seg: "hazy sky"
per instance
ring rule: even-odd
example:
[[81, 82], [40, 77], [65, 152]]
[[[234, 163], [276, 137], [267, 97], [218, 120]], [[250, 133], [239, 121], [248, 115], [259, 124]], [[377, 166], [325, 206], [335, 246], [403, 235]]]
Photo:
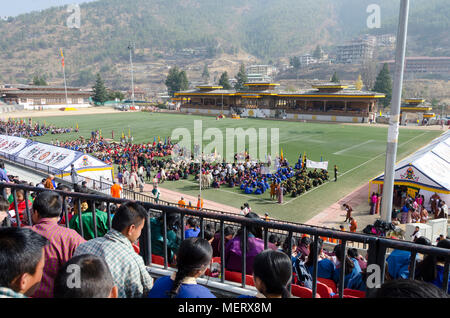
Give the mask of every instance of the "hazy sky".
[[46, 9], [55, 6], [60, 6], [70, 4], [90, 2], [95, 0], [11, 0], [0, 0], [0, 17], [9, 16], [16, 16], [20, 14]]

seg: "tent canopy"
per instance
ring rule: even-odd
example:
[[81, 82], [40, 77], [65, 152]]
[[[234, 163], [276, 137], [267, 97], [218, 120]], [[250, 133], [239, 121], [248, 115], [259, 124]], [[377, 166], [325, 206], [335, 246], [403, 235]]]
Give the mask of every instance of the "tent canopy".
[[[450, 131], [448, 131], [434, 140], [430, 144], [395, 165], [394, 185], [403, 185], [421, 189], [428, 191], [440, 193], [450, 194]], [[372, 183], [381, 184], [384, 182], [384, 173], [373, 180]]]
[[72, 163], [78, 174], [91, 179], [97, 180], [101, 177], [105, 179], [113, 180], [113, 167], [91, 156], [78, 151], [71, 150], [69, 149], [18, 137], [0, 135], [0, 154], [6, 157], [10, 160], [23, 164], [32, 168], [37, 168], [58, 176], [62, 178], [69, 176], [69, 180]]

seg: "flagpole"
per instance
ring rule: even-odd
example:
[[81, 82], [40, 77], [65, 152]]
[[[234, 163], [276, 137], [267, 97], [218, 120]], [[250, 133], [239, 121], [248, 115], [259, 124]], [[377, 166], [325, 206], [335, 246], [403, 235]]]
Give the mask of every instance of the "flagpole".
[[65, 65], [63, 53], [62, 49], [61, 48], [62, 62], [63, 73], [64, 81], [65, 92], [66, 102], [66, 106], [68, 106], [68, 98], [67, 89], [66, 80], [65, 69]]
[[132, 62], [132, 51], [133, 47], [131, 43], [130, 44], [128, 47], [128, 48], [130, 51], [130, 58], [131, 72], [132, 90], [132, 102], [133, 108], [135, 105], [135, 100], [134, 83], [133, 65]]

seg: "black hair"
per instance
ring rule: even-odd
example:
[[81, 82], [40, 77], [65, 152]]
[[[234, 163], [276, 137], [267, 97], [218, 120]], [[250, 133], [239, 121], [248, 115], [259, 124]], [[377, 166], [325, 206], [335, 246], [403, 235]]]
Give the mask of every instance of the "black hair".
[[[179, 213], [169, 212], [167, 214], [166, 212], [166, 217], [167, 231], [172, 230], [176, 232], [177, 230], [181, 228], [181, 219]], [[162, 226], [163, 223], [163, 220], [164, 216], [162, 212], [158, 219], [158, 220]], [[162, 228], [161, 226], [161, 230], [163, 230]]]
[[356, 248], [349, 248], [347, 252], [347, 255], [352, 258], [357, 258], [358, 256], [358, 252]]
[[287, 254], [288, 256], [292, 256], [289, 253], [289, 247], [291, 247], [291, 253], [294, 252], [295, 252], [294, 246], [297, 246], [297, 240], [294, 238], [289, 239], [287, 236], [283, 243], [282, 248], [283, 252]]
[[302, 245], [309, 246], [311, 243], [311, 238], [307, 236], [303, 236], [305, 237], [302, 237], [299, 243], [300, 244], [304, 244]]
[[368, 293], [367, 296], [369, 298], [448, 298], [448, 295], [442, 290], [433, 284], [422, 281], [417, 280], [403, 279], [394, 280], [386, 281], [378, 288], [372, 293]]
[[[310, 243], [310, 251], [306, 263], [305, 261], [305, 265], [306, 267], [313, 266], [316, 256], [313, 241], [311, 245]], [[320, 238], [318, 238], [317, 244], [318, 242], [318, 246], [319, 254], [322, 249], [323, 244], [323, 240]]]
[[254, 259], [253, 266], [253, 273], [254, 277], [258, 277], [264, 284], [265, 288], [264, 292], [267, 294], [271, 294], [280, 295], [284, 298], [288, 298], [292, 296], [286, 287], [291, 280], [292, 276], [292, 263], [291, 258], [281, 251], [267, 249], [258, 254]]
[[41, 218], [53, 218], [61, 216], [63, 201], [62, 203], [62, 198], [57, 192], [51, 191], [45, 191], [38, 194], [33, 203], [33, 210], [36, 210]]
[[212, 224], [209, 223], [205, 225], [204, 232], [204, 238], [209, 241], [210, 240], [214, 237], [215, 231]]
[[233, 237], [235, 233], [235, 229], [234, 228], [230, 226], [226, 226], [224, 229], [224, 235], [225, 237], [231, 235], [233, 235]]
[[127, 202], [119, 207], [114, 216], [112, 220], [112, 228], [120, 232], [121, 232], [128, 227], [132, 225], [139, 226], [146, 217], [148, 212], [139, 204], [134, 202]]
[[[54, 282], [54, 298], [107, 298], [114, 286], [114, 281], [108, 266], [103, 258], [95, 255], [88, 254], [84, 254], [72, 258], [60, 268]], [[72, 269], [75, 265], [79, 270], [80, 278], [79, 276], [80, 286], [67, 286], [73, 273]]]
[[66, 191], [67, 192], [71, 192], [72, 189], [68, 186], [61, 183], [60, 182], [56, 188], [56, 190]]
[[[416, 279], [420, 279], [428, 282], [432, 282], [437, 276], [437, 270], [436, 268], [437, 262], [445, 262], [445, 257], [442, 256], [426, 255], [422, 261], [418, 263], [417, 268], [417, 272]], [[435, 247], [450, 249], [450, 240], [445, 239], [439, 241]]]
[[17, 276], [27, 273], [34, 275], [37, 265], [41, 259], [44, 246], [48, 244], [48, 240], [39, 234], [28, 228], [6, 227], [0, 229], [0, 287], [9, 287], [9, 285]]
[[268, 240], [271, 243], [276, 244], [278, 240], [278, 235], [276, 234], [270, 234]]
[[186, 223], [191, 227], [195, 228], [198, 227], [198, 220], [195, 218], [192, 217], [188, 218]]
[[10, 204], [6, 199], [5, 200], [3, 196], [0, 196], [0, 211], [7, 212], [9, 209]]
[[171, 289], [168, 293], [170, 298], [175, 298], [178, 294], [183, 279], [193, 274], [197, 271], [202, 270], [210, 263], [213, 252], [212, 247], [206, 239], [196, 237], [194, 238], [189, 238], [181, 242], [180, 246], [177, 253], [177, 272]]
[[[345, 275], [347, 275], [352, 272], [353, 269], [355, 265], [348, 255], [345, 255]], [[333, 252], [338, 260], [341, 262], [341, 269], [342, 267], [342, 261], [341, 256], [342, 246], [343, 245], [339, 244], [335, 246]]]
[[414, 243], [417, 244], [423, 245], [430, 246], [432, 245], [431, 241], [427, 238], [423, 236], [422, 236], [418, 238], [417, 238]]
[[[247, 237], [245, 238], [248, 242], [248, 235], [251, 234], [256, 238], [262, 239], [262, 227], [259, 225], [247, 225]], [[260, 218], [257, 214], [253, 212], [250, 212], [245, 215], [246, 218], [248, 218], [256, 220], [260, 220]], [[237, 235], [241, 237], [242, 237], [243, 233], [244, 226], [242, 226], [238, 231]], [[242, 238], [241, 241], [241, 251], [243, 246]], [[247, 246], [248, 249], [248, 243], [246, 246]]]

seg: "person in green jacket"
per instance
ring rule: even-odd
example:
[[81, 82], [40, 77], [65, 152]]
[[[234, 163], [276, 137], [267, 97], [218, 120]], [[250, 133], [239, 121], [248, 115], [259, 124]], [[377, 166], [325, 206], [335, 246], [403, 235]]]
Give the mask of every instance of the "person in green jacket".
[[[172, 213], [168, 213], [166, 218], [167, 224], [167, 248], [168, 260], [169, 264], [173, 263], [181, 241], [180, 232], [181, 228], [179, 215]], [[151, 233], [151, 240], [152, 254], [164, 257], [163, 227], [163, 219], [162, 215], [158, 218], [155, 217], [150, 219]]]
[[[92, 211], [93, 203], [92, 201], [83, 201], [81, 205], [82, 220], [83, 232], [83, 236], [85, 240], [89, 240], [95, 238], [93, 220], [93, 215]], [[100, 205], [99, 203], [96, 203], [96, 219], [97, 237], [103, 237], [107, 233], [109, 229], [108, 222], [108, 216], [107, 212], [97, 209]], [[75, 203], [74, 208], [74, 214], [69, 223], [69, 228], [76, 230], [81, 236], [80, 222], [78, 214], [78, 210], [77, 203]]]

